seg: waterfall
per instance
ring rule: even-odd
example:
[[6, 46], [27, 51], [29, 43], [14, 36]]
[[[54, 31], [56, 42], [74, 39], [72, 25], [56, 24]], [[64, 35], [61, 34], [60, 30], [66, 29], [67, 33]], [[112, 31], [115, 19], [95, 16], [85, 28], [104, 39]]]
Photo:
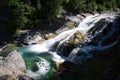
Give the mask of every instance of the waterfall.
[[[80, 64], [88, 59], [93, 57], [92, 51], [103, 51], [107, 49], [112, 47], [118, 43], [117, 38], [116, 38], [111, 42], [106, 42], [118, 29], [119, 23], [114, 21], [116, 20], [116, 19], [115, 15], [101, 14], [97, 14], [95, 15], [89, 16], [82, 21], [76, 28], [69, 30], [63, 32], [58, 35], [54, 38], [46, 41], [41, 44], [33, 45], [28, 46], [25, 51], [32, 52], [37, 55], [42, 54], [44, 54], [46, 52], [51, 55], [52, 60], [56, 62], [63, 62], [67, 60], [68, 61], [72, 62], [76, 64]], [[42, 61], [40, 61], [36, 63], [39, 68], [39, 70], [34, 73], [35, 77], [35, 76], [44, 73], [45, 75], [48, 71], [44, 71], [40, 70], [41, 62]], [[43, 64], [44, 64], [48, 66], [48, 70], [50, 69], [50, 63], [49, 63], [43, 59]], [[70, 45], [68, 44], [72, 44], [72, 48], [68, 51], [66, 47], [67, 44], [68, 49]], [[64, 56], [64, 50], [66, 50], [68, 55], [69, 56]], [[28, 72], [30, 74], [34, 74], [29, 69]], [[74, 42], [76, 39], [76, 43]], [[41, 67], [45, 69], [47, 68]], [[72, 43], [73, 41], [73, 45]], [[82, 40], [83, 39], [85, 40]]]

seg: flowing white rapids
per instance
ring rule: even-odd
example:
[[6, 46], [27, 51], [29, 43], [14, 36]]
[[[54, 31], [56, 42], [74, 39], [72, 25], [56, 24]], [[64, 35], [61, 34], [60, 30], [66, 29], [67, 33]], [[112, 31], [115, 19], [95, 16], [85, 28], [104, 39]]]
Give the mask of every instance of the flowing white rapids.
[[[74, 33], [78, 31], [81, 31], [85, 33], [86, 35], [89, 29], [90, 30], [93, 26], [94, 28], [95, 23], [99, 21], [99, 20], [104, 18], [105, 19], [106, 17], [106, 21], [108, 18], [109, 22], [112, 22], [114, 18], [114, 15], [110, 16], [112, 15], [105, 14], [101, 14], [103, 15], [95, 14], [97, 15], [93, 15], [89, 16], [80, 23], [77, 28], [70, 30], [65, 31], [59, 34], [59, 35], [52, 39], [48, 40], [41, 44], [33, 45], [29, 47], [29, 49], [30, 51], [38, 53], [45, 52], [49, 51], [52, 47], [54, 45], [57, 43], [59, 43], [57, 47], [55, 48], [59, 48], [61, 45], [62, 44], [66, 41], [72, 36], [73, 36]], [[110, 32], [112, 33], [111, 34], [115, 31], [114, 30]], [[100, 31], [97, 33], [102, 32], [102, 30], [101, 28], [101, 31]], [[106, 26], [105, 24], [105, 27], [102, 27], [105, 28]], [[109, 33], [108, 37], [110, 35]], [[108, 24], [107, 22], [106, 24]]]
[[[95, 20], [91, 18], [94, 18], [92, 17], [98, 16], [96, 15], [94, 16], [90, 16], [83, 20], [83, 22], [81, 22], [79, 26], [77, 28], [70, 30], [65, 31], [59, 34], [59, 35], [52, 39], [48, 40], [41, 44], [34, 45], [30, 47], [29, 48], [30, 51], [37, 52], [37, 53], [49, 51], [49, 50], [55, 43], [60, 42], [60, 44], [59, 45], [69, 39], [75, 32], [80, 30], [85, 32], [88, 31], [92, 26], [93, 28], [94, 23], [91, 23]], [[88, 26], [91, 25], [90, 27]], [[99, 19], [101, 19], [100, 17]]]
[[[115, 41], [110, 44], [103, 46], [105, 45], [102, 45], [105, 40], [113, 34], [116, 30], [116, 29], [114, 26], [113, 28], [114, 24], [112, 24], [112, 26], [109, 31], [107, 31], [109, 32], [105, 34], [101, 33], [106, 31], [103, 30], [106, 30], [107, 26], [109, 27], [108, 25], [114, 21], [114, 15], [102, 14], [103, 15], [96, 14], [98, 15], [93, 15], [89, 16], [82, 21], [75, 29], [65, 31], [61, 33], [54, 38], [46, 41], [41, 44], [33, 45], [27, 48], [30, 52], [34, 52], [38, 54], [40, 54], [44, 52], [48, 52], [52, 55], [52, 59], [56, 62], [65, 62], [63, 61], [67, 60], [74, 63], [82, 63], [82, 62], [87, 60], [88, 58], [92, 58], [92, 54], [89, 52], [94, 51], [99, 51], [104, 50], [113, 46], [118, 43], [116, 42], [118, 41]], [[77, 32], [78, 31], [80, 31], [84, 33], [88, 37], [82, 47], [78, 46], [71, 51], [68, 56], [69, 57], [64, 57], [64, 55], [61, 56], [60, 54], [64, 54], [62, 52], [62, 50], [65, 48], [63, 44], [69, 40], [73, 35], [73, 34]], [[88, 45], [88, 41], [89, 43], [92, 39], [96, 38], [94, 37], [98, 38], [97, 41], [97, 45]], [[31, 73], [33, 72], [29, 71], [28, 70], [29, 74], [33, 74], [35, 76], [40, 73], [42, 74], [42, 73], [44, 74], [48, 72], [46, 71], [39, 70], [39, 71], [35, 72], [37, 73]], [[46, 62], [46, 63], [48, 66], [49, 68], [49, 63]], [[36, 64], [39, 66], [39, 63]], [[58, 54], [59, 52], [59, 56]]]
[[27, 70], [28, 75], [33, 78], [36, 79], [41, 76], [47, 74], [45, 73], [49, 72], [50, 68], [50, 63], [46, 60], [42, 58], [41, 57], [39, 62], [36, 62], [37, 66], [38, 66], [39, 70], [35, 72], [30, 71], [32, 70]]

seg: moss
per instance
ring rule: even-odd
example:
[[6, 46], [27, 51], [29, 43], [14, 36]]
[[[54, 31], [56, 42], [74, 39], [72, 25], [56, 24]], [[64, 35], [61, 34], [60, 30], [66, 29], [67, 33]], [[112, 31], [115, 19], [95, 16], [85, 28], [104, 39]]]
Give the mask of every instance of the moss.
[[6, 57], [9, 53], [17, 48], [17, 45], [15, 44], [8, 44], [8, 47], [4, 49], [1, 53], [2, 53], [0, 56]]
[[76, 47], [83, 44], [87, 38], [86, 39], [86, 35], [82, 32], [77, 32], [73, 35], [75, 36], [73, 36], [68, 40], [67, 44], [68, 46], [72, 46]]
[[[48, 36], [47, 35], [47, 39], [51, 39], [57, 36], [55, 35], [57, 34], [53, 34]], [[47, 40], [45, 39], [42, 38], [42, 39], [38, 41], [38, 43], [42, 43]]]
[[38, 41], [38, 43], [42, 43], [47, 40], [44, 39], [42, 39]]
[[21, 71], [25, 74], [26, 74], [26, 70], [22, 68], [19, 70]]
[[50, 35], [46, 38], [51, 39], [57, 36], [56, 35], [56, 34], [51, 34], [53, 35]]

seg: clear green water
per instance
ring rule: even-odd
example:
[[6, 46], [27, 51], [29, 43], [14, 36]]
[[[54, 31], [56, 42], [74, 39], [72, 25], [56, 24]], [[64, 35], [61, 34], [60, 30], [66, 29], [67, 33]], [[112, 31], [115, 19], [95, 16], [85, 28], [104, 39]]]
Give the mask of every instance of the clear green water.
[[37, 72], [39, 69], [37, 65], [37, 62], [41, 61], [40, 60], [40, 58], [42, 58], [49, 62], [50, 64], [50, 69], [46, 74], [36, 78], [38, 79], [36, 80], [51, 80], [52, 78], [53, 72], [54, 74], [57, 70], [56, 64], [55, 63], [52, 59], [52, 55], [48, 52], [44, 52], [40, 53], [30, 52], [28, 49], [29, 45], [28, 47], [23, 47], [17, 48], [17, 52], [18, 50], [21, 54], [25, 62], [27, 69], [31, 70], [33, 72]]
[[40, 53], [31, 52], [29, 49], [30, 46], [24, 47], [16, 47], [18, 46], [14, 44], [10, 44], [6, 49], [1, 52], [4, 53], [0, 55], [1, 56], [6, 57], [11, 51], [16, 50], [21, 53], [23, 59], [24, 59], [27, 69], [30, 70], [35, 73], [39, 70], [39, 68], [37, 64], [41, 59], [41, 58], [46, 60], [46, 61], [50, 63], [50, 68], [48, 72], [44, 75], [41, 76], [41, 75], [38, 77], [34, 79], [39, 80], [54, 80], [52, 78], [53, 72], [54, 74], [57, 70], [56, 64], [55, 63], [52, 59], [52, 55], [48, 52], [44, 52]]

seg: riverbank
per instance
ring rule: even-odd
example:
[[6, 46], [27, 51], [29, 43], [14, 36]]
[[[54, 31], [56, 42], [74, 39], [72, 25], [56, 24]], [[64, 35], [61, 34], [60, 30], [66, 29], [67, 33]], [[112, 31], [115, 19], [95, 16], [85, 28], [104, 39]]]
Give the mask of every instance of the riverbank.
[[55, 18], [57, 19], [52, 21], [53, 23], [50, 29], [48, 31], [47, 29], [44, 31], [39, 30], [41, 29], [29, 30], [19, 30], [17, 35], [14, 36], [16, 37], [12, 37], [12, 35], [10, 35], [3, 31], [0, 31], [0, 46], [2, 46], [6, 45], [10, 43], [15, 43], [16, 45], [16, 43], [21, 46], [32, 44], [34, 44], [41, 43], [41, 42], [46, 40], [47, 39], [53, 38], [54, 37], [58, 34], [66, 30], [71, 29], [72, 29], [78, 26], [78, 25], [85, 17], [89, 15], [93, 15], [94, 14], [86, 13], [83, 13], [79, 14], [74, 14], [64, 15], [59, 18]]
[[[109, 71], [107, 65], [110, 64], [112, 65], [111, 62], [117, 59], [118, 61], [118, 58], [115, 58], [119, 56], [119, 52], [115, 52], [117, 51], [119, 51], [119, 24], [120, 18], [115, 16], [119, 16], [119, 14], [112, 15], [115, 13], [110, 13], [109, 15], [104, 13], [104, 16], [103, 14], [99, 15], [93, 15], [87, 18], [77, 27], [72, 25], [72, 28], [67, 29], [60, 27], [59, 30], [53, 33], [43, 34], [43, 35], [44, 41], [41, 41], [41, 44], [36, 42], [37, 41], [29, 43], [31, 44], [20, 42], [24, 45], [20, 45], [23, 46], [29, 45], [30, 46], [20, 48], [21, 54], [26, 56], [25, 57], [29, 60], [26, 60], [26, 64], [28, 65], [28, 69], [29, 68], [36, 71], [36, 63], [39, 64], [38, 61], [40, 61], [40, 66], [42, 65], [43, 67], [37, 67], [37, 69], [38, 71], [33, 73], [36, 75], [37, 74], [38, 76], [40, 72], [41, 74], [41, 70], [38, 70], [39, 69], [43, 68], [44, 69], [43, 72], [45, 71], [46, 73], [46, 68], [50, 69], [50, 67], [46, 61], [43, 60], [43, 63], [41, 62], [40, 57], [44, 58], [49, 61], [50, 61], [52, 57], [53, 60], [61, 60], [59, 59], [63, 56], [67, 58], [65, 62], [63, 64], [59, 65], [55, 64], [58, 66], [58, 71], [56, 75], [53, 76], [55, 77], [54, 79], [68, 80], [73, 79], [79, 80], [81, 78], [84, 80], [86, 80], [86, 77], [84, 77], [80, 76], [86, 74], [87, 78], [89, 78], [89, 80], [93, 80], [94, 78], [96, 80], [96, 76], [94, 76], [94, 71], [99, 77], [99, 74], [102, 74], [104, 70], [104, 69], [108, 69], [108, 73]], [[29, 31], [22, 31], [21, 34], [26, 34], [26, 36], [30, 36], [26, 42], [33, 41], [34, 41], [34, 34], [36, 37], [36, 34], [41, 36], [42, 38], [41, 34], [40, 34], [35, 31], [36, 32], [35, 34], [28, 30]], [[74, 22], [75, 20], [77, 25], [77, 20], [76, 16], [69, 17], [67, 16], [68, 19], [72, 19], [74, 21], [69, 20], [67, 21], [69, 25], [70, 24]], [[46, 52], [50, 52], [48, 56], [44, 53]], [[6, 49], [6, 45], [5, 48], [1, 48], [5, 50]], [[86, 41], [87, 38], [90, 41]], [[36, 45], [30, 45], [32, 44], [38, 44]], [[114, 52], [116, 53], [114, 54], [110, 52]], [[68, 75], [68, 77], [67, 77], [63, 75]], [[32, 65], [33, 63], [31, 62], [34, 62], [34, 65]], [[9, 56], [9, 52], [7, 52], [8, 54]], [[94, 70], [94, 66], [96, 67]], [[78, 15], [77, 15], [78, 17], [80, 16]], [[75, 68], [74, 69], [74, 70], [71, 69]], [[34, 75], [30, 75], [33, 76], [35, 76]], [[51, 38], [46, 38], [49, 37]], [[52, 38], [54, 39], [49, 39]], [[34, 54], [34, 59], [33, 57]], [[79, 75], [76, 74], [81, 74]], [[33, 36], [33, 40], [32, 38]]]
[[14, 37], [11, 36], [13, 35], [10, 35], [2, 31], [0, 31], [0, 48], [1, 46], [0, 50], [2, 51], [2, 47], [3, 49], [6, 45], [7, 47], [7, 44], [17, 44], [17, 46], [24, 46], [32, 44], [38, 44], [43, 42], [49, 39], [53, 38], [57, 35], [64, 31], [75, 28], [76, 27], [77, 27], [80, 22], [85, 18], [90, 15], [101, 14], [111, 14], [111, 15], [113, 14], [120, 15], [120, 10], [116, 11], [113, 11], [115, 12], [111, 11], [97, 12], [89, 13], [73, 14], [62, 15], [61, 17], [56, 20], [53, 20], [53, 24], [54, 22], [53, 26], [51, 26], [50, 30], [42, 31], [40, 29], [30, 30], [19, 30], [17, 35]]

